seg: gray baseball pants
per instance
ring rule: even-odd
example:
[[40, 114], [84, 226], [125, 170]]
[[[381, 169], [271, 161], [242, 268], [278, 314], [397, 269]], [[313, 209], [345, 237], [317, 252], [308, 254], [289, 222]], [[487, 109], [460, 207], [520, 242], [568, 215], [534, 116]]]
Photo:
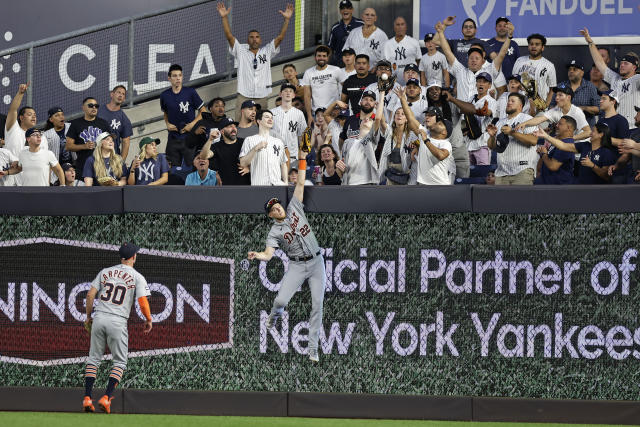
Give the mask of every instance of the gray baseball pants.
[[326, 277], [324, 260], [321, 254], [306, 262], [300, 261], [290, 261], [288, 270], [283, 278], [279, 292], [274, 301], [271, 314], [277, 317], [279, 317], [290, 300], [306, 279], [308, 279], [311, 292], [312, 305], [309, 323], [309, 350], [318, 350], [319, 332], [322, 327], [323, 305]]
[[127, 364], [128, 356], [128, 320], [120, 316], [107, 314], [98, 312], [93, 320], [90, 345], [89, 357], [86, 363], [99, 366], [105, 351], [105, 347], [107, 344], [113, 357], [113, 365], [125, 369]]

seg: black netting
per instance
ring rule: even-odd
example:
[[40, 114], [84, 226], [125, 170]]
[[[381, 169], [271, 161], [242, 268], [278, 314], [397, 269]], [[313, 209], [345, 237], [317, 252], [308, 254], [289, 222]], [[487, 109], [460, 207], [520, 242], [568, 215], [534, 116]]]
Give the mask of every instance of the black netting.
[[[638, 376], [634, 368], [640, 355], [640, 329], [636, 239], [640, 226], [637, 215], [548, 216], [451, 214], [438, 216], [308, 215], [323, 250], [327, 274], [323, 326], [320, 336], [320, 365], [308, 361], [310, 294], [307, 284], [294, 295], [274, 329], [267, 330], [266, 320], [289, 260], [279, 250], [269, 264], [247, 260], [247, 250], [262, 250], [270, 222], [261, 215], [129, 215], [112, 217], [58, 218], [7, 218], [3, 223], [0, 256], [4, 261], [0, 285], [0, 373], [8, 386], [41, 385], [43, 375], [58, 386], [80, 386], [89, 342], [82, 325], [87, 284], [101, 268], [117, 263], [117, 244], [129, 238], [143, 247], [136, 267], [152, 286], [151, 308], [155, 322], [151, 335], [143, 335], [141, 316], [133, 310], [129, 325], [130, 359], [123, 381], [123, 387], [173, 389], [310, 391], [601, 399], [636, 399]], [[601, 230], [614, 227], [614, 238], [603, 239]]]

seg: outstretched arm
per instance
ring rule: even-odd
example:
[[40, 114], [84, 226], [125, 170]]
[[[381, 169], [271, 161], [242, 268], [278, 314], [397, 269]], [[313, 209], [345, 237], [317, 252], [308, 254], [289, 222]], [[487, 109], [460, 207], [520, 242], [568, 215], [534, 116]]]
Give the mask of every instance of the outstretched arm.
[[11, 103], [6, 118], [5, 127], [7, 130], [11, 129], [17, 120], [19, 108], [21, 104], [24, 95], [28, 88], [30, 83], [28, 82], [25, 84], [20, 84], [18, 90]]
[[222, 19], [223, 30], [226, 38], [231, 48], [233, 48], [235, 43], [235, 38], [232, 33], [228, 18], [231, 8], [226, 8], [223, 2], [218, 2], [217, 6], [217, 10], [220, 15]]
[[269, 261], [272, 257], [275, 251], [275, 248], [271, 247], [266, 247], [264, 251], [260, 252], [250, 251], [248, 253], [248, 259], [251, 260], [255, 259], [261, 261]]
[[548, 141], [554, 146], [560, 150], [570, 152], [579, 153], [574, 144], [566, 143], [558, 139], [547, 134], [544, 130], [539, 129], [535, 131], [534, 130], [533, 135], [538, 138], [543, 138]]
[[279, 13], [283, 16], [284, 20], [279, 35], [274, 39], [274, 43], [276, 48], [280, 45], [283, 40], [289, 24], [289, 22], [293, 14], [294, 9], [292, 4], [287, 4], [285, 11], [279, 10]]
[[442, 51], [446, 58], [449, 65], [451, 66], [456, 62], [456, 58], [451, 49], [444, 33], [445, 29], [445, 25], [439, 22], [435, 26], [435, 28], [439, 37]]
[[299, 154], [298, 169], [298, 174], [296, 184], [294, 189], [293, 196], [297, 198], [301, 202], [303, 202], [304, 189], [306, 177], [306, 158], [309, 153], [301, 149]]
[[[402, 107], [404, 113], [408, 123], [409, 129], [417, 135], [419, 131], [420, 123], [415, 117], [407, 102], [405, 94], [405, 88], [397, 87], [394, 91], [401, 103]], [[426, 133], [422, 132], [424, 138], [426, 138]]]
[[588, 44], [588, 47], [594, 63], [599, 71], [604, 75], [608, 67], [607, 66], [599, 52], [597, 47], [590, 36], [589, 31], [585, 26], [580, 32], [580, 33]]
[[494, 57], [493, 61], [493, 65], [496, 70], [500, 72], [501, 66], [510, 46], [511, 42], [511, 38], [514, 32], [514, 28], [513, 24], [509, 22], [507, 25], [509, 37], [505, 41], [502, 46], [498, 54]]

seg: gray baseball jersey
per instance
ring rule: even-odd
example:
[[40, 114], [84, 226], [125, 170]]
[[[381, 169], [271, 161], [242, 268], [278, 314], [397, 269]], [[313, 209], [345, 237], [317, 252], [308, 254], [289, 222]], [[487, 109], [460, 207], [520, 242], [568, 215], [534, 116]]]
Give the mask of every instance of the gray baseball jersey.
[[311, 229], [305, 214], [303, 204], [294, 196], [287, 207], [287, 215], [283, 222], [274, 222], [267, 237], [266, 246], [274, 248], [280, 248], [286, 253], [288, 257], [304, 257], [316, 255], [320, 249], [314, 233]]
[[100, 301], [95, 310], [97, 314], [101, 313], [110, 314], [123, 317], [127, 320], [136, 297], [149, 296], [150, 292], [146, 279], [138, 272], [133, 268], [123, 264], [120, 264], [115, 266], [103, 269], [92, 282], [91, 286], [98, 290], [97, 299]]
[[92, 325], [89, 357], [87, 363], [92, 365], [99, 366], [107, 344], [112, 354], [114, 366], [126, 368], [128, 356], [128, 336], [127, 321], [136, 297], [149, 296], [150, 290], [145, 278], [133, 268], [119, 263], [119, 265], [103, 269], [92, 282], [91, 286], [98, 290], [97, 298], [99, 302], [95, 308], [96, 314]]
[[[275, 319], [280, 317], [285, 307], [306, 279], [311, 291], [312, 307], [309, 322], [309, 351], [314, 352], [318, 351], [319, 332], [322, 327], [323, 305], [326, 276], [323, 257], [319, 254], [320, 248], [307, 220], [302, 202], [294, 196], [287, 208], [287, 215], [284, 221], [274, 223], [267, 237], [266, 247], [281, 248], [291, 260], [288, 269], [283, 278], [278, 294], [274, 300], [270, 316]], [[305, 261], [294, 258], [307, 258]]]

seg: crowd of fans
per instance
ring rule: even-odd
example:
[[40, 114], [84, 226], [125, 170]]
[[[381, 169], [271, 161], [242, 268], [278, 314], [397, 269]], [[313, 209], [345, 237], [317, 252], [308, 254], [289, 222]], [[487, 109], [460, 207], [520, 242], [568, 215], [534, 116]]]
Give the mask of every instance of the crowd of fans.
[[[398, 16], [394, 21], [394, 35], [390, 38], [376, 25], [377, 15], [373, 8], [364, 9], [361, 20], [354, 17], [351, 1], [343, 0], [338, 3], [342, 19], [332, 27], [329, 43], [315, 48], [315, 65], [300, 75], [292, 63], [282, 68], [286, 83], [280, 86], [275, 108], [267, 108], [272, 89], [271, 60], [278, 53], [294, 10], [292, 5], [279, 12], [284, 21], [277, 37], [265, 45], [258, 30], [251, 30], [244, 45], [233, 36], [228, 19], [229, 10], [220, 2], [217, 7], [230, 53], [235, 57], [238, 69], [235, 118], [227, 117], [225, 100], [217, 97], [205, 104], [194, 88], [184, 87], [182, 69], [177, 63], [168, 68], [170, 87], [159, 96], [168, 134], [165, 153], [157, 153], [161, 140], [147, 137], [140, 140], [134, 158], [127, 163], [133, 131], [131, 123], [121, 107], [126, 97], [126, 87], [113, 87], [108, 104], [100, 105], [95, 97], [87, 97], [82, 104], [83, 116], [68, 123], [61, 107], [50, 108], [45, 129], [36, 129], [36, 110], [21, 104], [29, 83], [21, 84], [3, 120], [4, 135], [0, 142], [0, 186], [17, 186], [230, 185], [288, 185], [298, 181], [299, 144], [309, 131], [313, 148], [306, 158], [307, 172], [299, 175], [309, 185], [449, 185], [455, 183], [480, 183], [509, 185], [634, 183], [640, 181], [640, 82], [638, 54], [625, 53], [614, 72], [608, 50], [597, 48], [586, 28], [581, 31], [593, 60], [591, 68], [568, 55], [566, 64], [555, 64], [544, 57], [546, 38], [540, 34], [528, 34], [528, 55], [518, 56], [519, 49], [512, 39], [517, 31], [506, 16], [495, 20], [496, 37], [486, 41], [476, 38], [476, 23], [470, 18], [461, 23], [462, 39], [448, 39], [446, 29], [456, 24], [455, 17], [447, 17], [434, 25], [435, 32], [424, 35], [424, 47], [407, 33], [407, 20]], [[569, 80], [557, 83], [555, 67], [566, 67]]]

